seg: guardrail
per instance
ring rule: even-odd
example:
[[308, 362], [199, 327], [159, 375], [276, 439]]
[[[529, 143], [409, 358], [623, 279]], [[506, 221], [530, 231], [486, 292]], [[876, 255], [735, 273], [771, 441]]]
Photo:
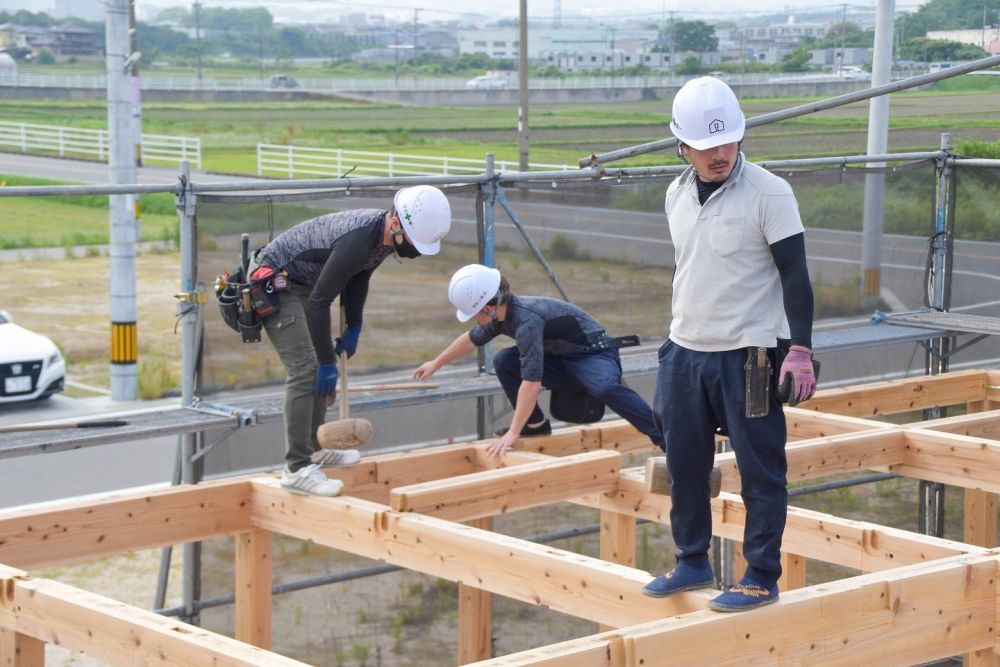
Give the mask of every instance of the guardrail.
[[[481, 174], [485, 169], [485, 161], [473, 159], [317, 148], [287, 145], [257, 144], [257, 174], [263, 176], [268, 173], [278, 173], [288, 178], [299, 176], [327, 176], [340, 177], [349, 172], [351, 176], [404, 176]], [[577, 169], [567, 164], [557, 165], [553, 164], [529, 163], [529, 170], [553, 171]], [[519, 171], [519, 163], [511, 161], [495, 161], [495, 170], [503, 172]]]
[[[23, 153], [55, 154], [61, 157], [80, 157], [95, 158], [100, 161], [107, 161], [109, 154], [109, 132], [104, 130], [0, 121], [0, 148], [4, 147]], [[156, 163], [177, 164], [186, 159], [197, 169], [201, 170], [201, 143], [199, 138], [168, 135], [142, 134], [141, 156], [143, 163]]]

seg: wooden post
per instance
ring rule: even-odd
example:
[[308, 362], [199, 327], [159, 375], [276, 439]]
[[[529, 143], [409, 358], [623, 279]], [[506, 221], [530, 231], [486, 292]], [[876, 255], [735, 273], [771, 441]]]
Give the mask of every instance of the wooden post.
[[[458, 587], [459, 601], [458, 616], [459, 620], [458, 635], [458, 664], [462, 665], [492, 658], [492, 595], [486, 591], [460, 583]], [[483, 517], [467, 521], [466, 524], [485, 530], [492, 530], [492, 517]]]
[[779, 591], [784, 592], [804, 587], [806, 584], [806, 560], [804, 557], [782, 551], [781, 556], [782, 574], [778, 582]]
[[[733, 540], [732, 549], [732, 580], [733, 584], [739, 582], [747, 570], [748, 564], [743, 555], [743, 543], [739, 541]], [[720, 580], [723, 579], [722, 573], [719, 573]]]
[[22, 634], [10, 629], [0, 627], [0, 667], [44, 667], [45, 661], [45, 642], [35, 638]]
[[236, 535], [235, 565], [235, 638], [245, 643], [270, 650], [272, 641], [271, 623], [272, 599], [272, 533], [266, 530], [254, 530]]
[[[964, 542], [990, 548], [997, 546], [998, 533], [997, 518], [997, 494], [977, 489], [966, 489], [964, 495]], [[999, 404], [988, 400], [982, 401], [968, 401], [967, 406], [967, 413], [972, 413], [995, 409]]]
[[[620, 514], [612, 511], [600, 510], [600, 559], [610, 562], [635, 567], [636, 557], [636, 522], [634, 517]], [[599, 625], [599, 632], [615, 629], [609, 626]]]

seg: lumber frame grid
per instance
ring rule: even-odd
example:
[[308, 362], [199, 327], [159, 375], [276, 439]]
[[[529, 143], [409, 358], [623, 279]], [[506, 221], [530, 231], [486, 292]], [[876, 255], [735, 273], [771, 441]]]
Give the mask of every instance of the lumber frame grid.
[[[115, 493], [90, 502], [73, 501], [43, 509], [0, 512], [0, 666], [43, 666], [45, 643], [59, 644], [115, 665], [301, 665], [271, 652], [271, 543], [273, 532], [296, 537], [458, 582], [461, 612], [457, 661], [476, 664], [616, 667], [665, 664], [913, 664], [964, 653], [969, 665], [1000, 665], [997, 629], [998, 567], [996, 495], [1000, 486], [1000, 371], [978, 370], [824, 391], [799, 408], [787, 408], [789, 482], [799, 482], [839, 473], [875, 469], [966, 488], [964, 543], [790, 507], [784, 541], [785, 587], [777, 604], [744, 614], [718, 614], [704, 608], [714, 591], [693, 591], [662, 599], [645, 598], [638, 591], [651, 575], [635, 568], [635, 518], [668, 522], [670, 498], [646, 491], [642, 468], [620, 469], [621, 453], [650, 451], [649, 442], [624, 421], [563, 429], [548, 437], [521, 441], [500, 466], [485, 454], [485, 442], [455, 445], [368, 458], [356, 467], [337, 471], [347, 491], [336, 499], [302, 496], [283, 492], [274, 476], [243, 477], [146, 493]], [[30, 569], [226, 535], [236, 538], [236, 638], [225, 637], [51, 580], [31, 577]], [[600, 510], [601, 558], [589, 557], [490, 532], [491, 516], [567, 500]], [[599, 634], [490, 659], [491, 592], [600, 623]], [[740, 541], [745, 513], [733, 454], [718, 455], [723, 470], [723, 492], [713, 502], [715, 535]], [[807, 557], [854, 568], [863, 574], [827, 584], [803, 588]], [[967, 415], [900, 425], [870, 418], [949, 405], [965, 405]]]

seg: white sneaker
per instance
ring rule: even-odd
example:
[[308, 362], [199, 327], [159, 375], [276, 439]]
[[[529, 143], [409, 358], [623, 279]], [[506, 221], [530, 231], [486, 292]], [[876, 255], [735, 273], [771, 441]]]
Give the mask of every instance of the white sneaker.
[[357, 464], [361, 459], [361, 453], [356, 449], [333, 450], [331, 449], [320, 449], [312, 454], [311, 459], [314, 464], [324, 467], [337, 466], [352, 466]]
[[283, 471], [281, 479], [282, 488], [295, 493], [309, 494], [327, 497], [337, 496], [345, 486], [342, 481], [328, 478], [316, 464], [310, 464], [292, 474], [286, 465]]

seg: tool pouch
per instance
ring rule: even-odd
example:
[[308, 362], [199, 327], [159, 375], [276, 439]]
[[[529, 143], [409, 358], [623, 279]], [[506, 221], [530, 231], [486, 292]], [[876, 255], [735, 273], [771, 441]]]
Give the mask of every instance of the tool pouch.
[[278, 292], [283, 291], [288, 287], [287, 275], [283, 272], [279, 272], [268, 266], [260, 266], [251, 273], [250, 280], [250, 295], [252, 308], [257, 315], [262, 318], [277, 312], [280, 307], [280, 298]]
[[[788, 404], [794, 406], [798, 402], [792, 403], [789, 401], [793, 388], [792, 383], [789, 383], [782, 387], [782, 378], [780, 377], [780, 370], [790, 347], [790, 340], [786, 339], [778, 339], [775, 356], [774, 377], [775, 396], [779, 402]], [[811, 361], [815, 379], [818, 385], [821, 367], [821, 362], [812, 357]]]
[[605, 411], [605, 405], [599, 400], [584, 392], [579, 392], [552, 390], [550, 394], [550, 413], [553, 418], [571, 423], [586, 424], [597, 422], [602, 419]]
[[767, 348], [761, 347], [749, 347], [747, 351], [747, 360], [744, 366], [745, 372], [745, 418], [752, 418], [763, 417], [769, 415], [771, 393], [772, 365], [767, 353]]
[[217, 303], [224, 323], [234, 331], [240, 332], [240, 321], [239, 316], [241, 292], [240, 287], [244, 282], [244, 278], [241, 266], [216, 277], [214, 285]]

